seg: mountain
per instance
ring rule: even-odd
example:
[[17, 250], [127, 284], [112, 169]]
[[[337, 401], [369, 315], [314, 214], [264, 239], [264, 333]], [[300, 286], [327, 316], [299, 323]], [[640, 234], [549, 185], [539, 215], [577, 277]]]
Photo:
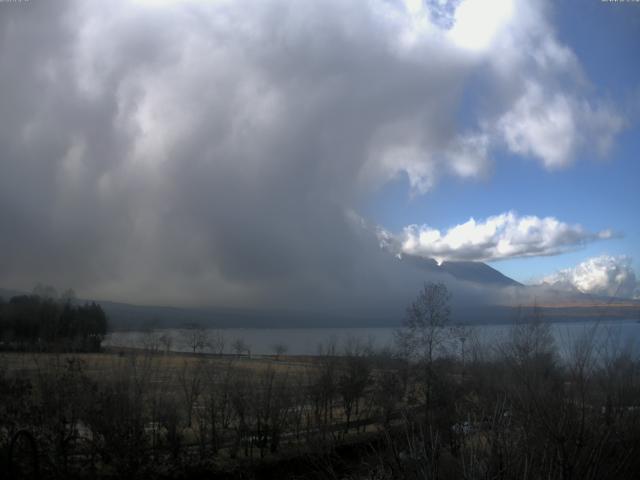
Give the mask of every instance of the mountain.
[[523, 286], [522, 284], [508, 277], [486, 264], [481, 262], [463, 261], [446, 261], [439, 264], [434, 260], [429, 258], [425, 258], [409, 255], [403, 255], [401, 260], [427, 272], [436, 273], [445, 273], [450, 275], [459, 280], [467, 281], [485, 285], [500, 286]]
[[506, 276], [488, 265], [484, 263], [467, 261], [468, 262], [451, 262], [445, 261], [439, 266], [441, 270], [448, 273], [458, 279], [483, 284], [490, 284], [504, 286], [523, 286], [522, 284]]

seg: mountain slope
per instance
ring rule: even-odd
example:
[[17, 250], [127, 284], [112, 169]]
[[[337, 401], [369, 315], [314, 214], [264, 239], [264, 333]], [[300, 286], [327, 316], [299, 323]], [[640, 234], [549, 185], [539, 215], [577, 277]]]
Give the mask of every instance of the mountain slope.
[[506, 276], [497, 270], [484, 263], [478, 262], [449, 262], [445, 261], [438, 267], [444, 271], [459, 279], [484, 284], [489, 284], [507, 286], [523, 286], [522, 284]]
[[429, 258], [425, 258], [409, 255], [403, 255], [402, 261], [412, 265], [415, 267], [430, 273], [446, 273], [459, 280], [467, 281], [486, 285], [499, 286], [523, 286], [522, 284], [508, 277], [486, 264], [481, 262], [461, 261], [446, 261], [439, 265], [435, 260]]

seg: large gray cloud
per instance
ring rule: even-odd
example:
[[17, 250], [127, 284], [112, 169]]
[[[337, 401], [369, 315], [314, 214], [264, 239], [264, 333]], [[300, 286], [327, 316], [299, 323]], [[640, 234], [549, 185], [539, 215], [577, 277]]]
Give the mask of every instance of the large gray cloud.
[[[522, 3], [486, 24], [492, 27], [476, 39], [443, 27], [468, 21], [445, 8], [438, 19], [420, 2], [304, 2], [281, 0], [238, 2], [35, 1], [1, 5], [0, 26], [0, 225], [0, 283], [25, 288], [37, 281], [73, 286], [83, 295], [146, 302], [245, 305], [356, 305], [374, 298], [390, 302], [418, 284], [420, 273], [406, 273], [392, 257], [387, 257], [349, 212], [379, 186], [399, 174], [407, 174], [415, 193], [426, 193], [442, 175], [473, 177], [490, 172], [492, 149], [504, 149], [539, 159], [547, 168], [562, 168], [593, 141], [605, 151], [623, 123], [611, 106], [590, 101], [581, 93], [582, 73], [572, 53], [557, 41], [547, 20], [545, 4]], [[470, 78], [487, 77], [479, 96], [491, 100], [463, 129], [457, 119]], [[569, 143], [560, 147], [547, 132], [560, 117]], [[583, 137], [581, 126], [596, 125], [598, 134]], [[564, 90], [556, 79], [569, 79]], [[467, 48], [477, 39], [481, 48]]]

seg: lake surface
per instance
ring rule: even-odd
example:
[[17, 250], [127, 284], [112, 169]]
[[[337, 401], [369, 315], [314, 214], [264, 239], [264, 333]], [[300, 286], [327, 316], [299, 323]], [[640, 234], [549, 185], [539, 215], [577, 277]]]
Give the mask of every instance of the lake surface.
[[[352, 344], [369, 345], [375, 349], [392, 348], [397, 328], [335, 328], [265, 329], [251, 328], [231, 329], [213, 329], [205, 331], [211, 339], [221, 335], [224, 340], [224, 353], [233, 353], [233, 343], [241, 339], [249, 348], [253, 355], [273, 355], [275, 345], [285, 345], [289, 355], [314, 355], [319, 353], [320, 346], [325, 348], [330, 344], [335, 344], [338, 353], [344, 352], [345, 347]], [[551, 330], [561, 355], [566, 355], [577, 339], [586, 334], [592, 333], [596, 343], [601, 346], [633, 349], [637, 352], [640, 345], [640, 322], [636, 320], [610, 320], [598, 322], [551, 323]], [[170, 350], [180, 352], [190, 351], [187, 331], [182, 329], [168, 329], [142, 332], [132, 331], [113, 332], [108, 335], [103, 344], [107, 346], [124, 347], [142, 347], [152, 345], [160, 349], [165, 348], [158, 342], [161, 335], [167, 335], [171, 340]], [[483, 325], [467, 327], [466, 337], [482, 345], [493, 346], [508, 338], [512, 325]], [[457, 348], [455, 344], [461, 335], [445, 331], [452, 343], [451, 348]], [[212, 352], [212, 348], [206, 347], [203, 352]]]

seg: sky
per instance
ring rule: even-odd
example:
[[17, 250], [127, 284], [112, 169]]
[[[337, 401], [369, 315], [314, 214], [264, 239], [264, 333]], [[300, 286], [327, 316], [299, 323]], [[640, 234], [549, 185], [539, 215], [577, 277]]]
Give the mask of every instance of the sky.
[[[401, 262], [403, 257], [485, 262], [519, 282], [629, 298], [640, 297], [636, 273], [640, 267], [640, 223], [636, 211], [640, 201], [640, 61], [640, 2], [493, 0], [368, 0], [363, 2], [278, 0], [236, 2], [228, 0], [32, 1], [0, 4], [0, 287], [28, 289], [38, 282], [72, 288], [85, 297], [155, 304], [348, 309], [372, 303], [383, 305], [405, 302], [426, 277]], [[452, 284], [459, 297], [482, 298], [481, 286]]]

